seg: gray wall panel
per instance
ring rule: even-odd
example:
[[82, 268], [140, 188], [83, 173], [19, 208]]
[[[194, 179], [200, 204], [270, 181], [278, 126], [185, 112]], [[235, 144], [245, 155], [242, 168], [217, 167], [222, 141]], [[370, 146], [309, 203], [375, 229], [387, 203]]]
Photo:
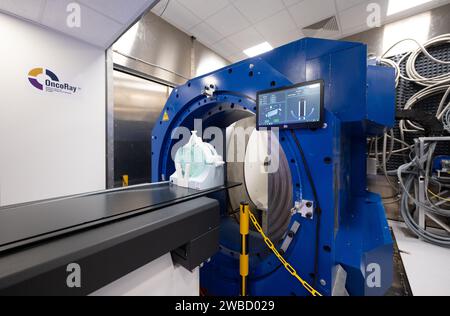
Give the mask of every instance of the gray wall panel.
[[145, 74], [158, 80], [176, 85], [183, 84], [190, 78], [197, 75], [197, 70], [200, 69], [212, 71], [230, 64], [228, 61], [175, 27], [171, 25], [158, 16], [150, 11], [113, 46], [115, 63]]

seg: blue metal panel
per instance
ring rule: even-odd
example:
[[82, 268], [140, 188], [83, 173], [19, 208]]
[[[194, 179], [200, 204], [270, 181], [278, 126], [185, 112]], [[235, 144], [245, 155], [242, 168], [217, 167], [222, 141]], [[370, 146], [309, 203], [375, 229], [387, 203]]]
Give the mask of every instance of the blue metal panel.
[[330, 102], [330, 106], [333, 112], [337, 114], [343, 122], [361, 122], [366, 116], [366, 95], [367, 73], [367, 60], [366, 62], [367, 51], [365, 46], [360, 45], [353, 48], [337, 52], [330, 56], [331, 87], [332, 95]]
[[[348, 211], [342, 214], [341, 226], [336, 240], [338, 247], [337, 251], [336, 262], [342, 265], [350, 276], [347, 282], [347, 288], [351, 295], [382, 295], [391, 287], [393, 270], [392, 265], [392, 257], [393, 253], [391, 236], [387, 221], [385, 216], [383, 204], [379, 195], [367, 192], [365, 196], [353, 199]], [[377, 265], [380, 269], [380, 287], [372, 287], [367, 283], [365, 279], [368, 274], [372, 273], [372, 265]]]
[[395, 120], [395, 107], [384, 107], [379, 105], [386, 104], [395, 104], [395, 69], [388, 67], [369, 66], [368, 68], [367, 111], [367, 119], [371, 122], [373, 122], [373, 126], [369, 131], [370, 134], [379, 134], [385, 127], [392, 128]]
[[[159, 122], [153, 131], [152, 178], [154, 182], [166, 180], [174, 170], [171, 152], [176, 140], [171, 139], [172, 131], [180, 125], [194, 130], [194, 119], [200, 119], [203, 123], [202, 130], [210, 126], [216, 126], [223, 129], [235, 121], [253, 115], [256, 109], [255, 98], [257, 91], [318, 79], [325, 80], [325, 127], [317, 130], [302, 129], [294, 131], [305, 152], [307, 161], [313, 176], [322, 210], [318, 244], [318, 275], [313, 275], [315, 266], [317, 215], [311, 221], [294, 214], [291, 220], [301, 222], [301, 227], [285, 255], [286, 259], [296, 268], [300, 275], [324, 294], [331, 295], [336, 267], [339, 263], [348, 273], [347, 288], [353, 295], [380, 294], [389, 282], [389, 272], [392, 268], [391, 241], [380, 197], [366, 191], [366, 135], [393, 124], [394, 102], [391, 93], [393, 87], [392, 72], [377, 68], [368, 68], [366, 58], [367, 50], [363, 44], [313, 39], [303, 39], [258, 57], [252, 58], [192, 80], [174, 90], [167, 103]], [[239, 272], [238, 255], [240, 244], [237, 224], [226, 217], [224, 205], [221, 233], [221, 251], [201, 270], [201, 284], [212, 295], [239, 295]], [[261, 257], [256, 254], [265, 250], [265, 246], [257, 232], [250, 235], [251, 254], [249, 283], [251, 295], [308, 295], [296, 279], [283, 269], [275, 256], [271, 255]], [[302, 199], [315, 200], [298, 148], [289, 131], [280, 132], [280, 142], [288, 160], [293, 183], [293, 203]], [[366, 286], [367, 264], [376, 263], [382, 267], [383, 287], [370, 288]], [[211, 98], [203, 95], [203, 88], [213, 83], [217, 90]], [[217, 196], [222, 203], [226, 205], [226, 196]], [[164, 114], [168, 114], [169, 120], [164, 121]]]

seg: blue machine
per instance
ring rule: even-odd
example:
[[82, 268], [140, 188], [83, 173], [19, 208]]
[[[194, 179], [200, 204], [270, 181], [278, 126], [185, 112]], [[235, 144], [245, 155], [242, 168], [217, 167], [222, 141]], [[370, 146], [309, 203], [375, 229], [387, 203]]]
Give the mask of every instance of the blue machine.
[[[280, 130], [279, 140], [288, 162], [292, 180], [292, 206], [301, 199], [314, 201], [315, 214], [312, 219], [296, 214], [291, 217], [289, 227], [298, 222], [300, 226], [284, 256], [304, 279], [324, 295], [332, 295], [339, 283], [338, 270], [346, 271], [345, 287], [350, 295], [383, 295], [392, 284], [392, 241], [380, 195], [368, 192], [366, 180], [367, 136], [378, 135], [394, 125], [395, 95], [395, 75], [393, 69], [368, 65], [366, 45], [355, 43], [306, 38], [254, 58], [249, 59], [192, 80], [174, 90], [161, 114], [160, 121], [154, 129], [152, 139], [152, 182], [166, 181], [175, 170], [170, 154], [176, 141], [171, 136], [173, 129], [182, 126], [194, 130], [194, 119], [202, 119], [204, 129], [213, 126], [224, 129], [238, 120], [255, 115], [257, 108], [256, 95], [262, 91], [315, 81], [323, 82], [324, 115], [322, 128], [295, 126]], [[240, 238], [238, 224], [228, 219], [226, 207], [227, 198], [225, 194], [213, 196], [224, 204], [221, 237], [221, 250], [201, 269], [201, 286], [210, 295], [238, 295], [240, 286], [239, 261]], [[292, 275], [286, 271], [273, 254], [263, 256], [250, 249], [249, 293], [254, 296], [277, 295], [308, 295], [308, 293]], [[266, 247], [258, 234], [253, 231], [250, 242], [257, 250]], [[308, 171], [313, 179], [308, 178]]]

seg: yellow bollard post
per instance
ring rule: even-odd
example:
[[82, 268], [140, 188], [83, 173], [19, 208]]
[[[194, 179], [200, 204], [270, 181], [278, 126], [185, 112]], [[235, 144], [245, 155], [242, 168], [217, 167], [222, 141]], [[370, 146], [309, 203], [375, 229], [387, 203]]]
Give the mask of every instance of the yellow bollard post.
[[242, 202], [240, 206], [240, 223], [241, 245], [240, 264], [241, 286], [241, 296], [247, 296], [248, 294], [247, 284], [247, 280], [249, 272], [249, 251], [248, 247], [249, 225], [249, 203]]
[[122, 187], [128, 187], [129, 185], [129, 176], [127, 175], [123, 175], [122, 178]]

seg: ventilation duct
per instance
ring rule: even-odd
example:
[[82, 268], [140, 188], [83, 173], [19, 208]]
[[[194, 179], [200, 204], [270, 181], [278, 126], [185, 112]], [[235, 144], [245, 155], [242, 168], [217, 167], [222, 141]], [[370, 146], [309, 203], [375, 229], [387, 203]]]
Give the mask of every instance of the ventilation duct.
[[310, 37], [312, 36], [316, 36], [320, 35], [322, 37], [326, 37], [328, 36], [333, 37], [333, 35], [335, 35], [339, 34], [340, 29], [339, 28], [338, 22], [336, 16], [332, 16], [323, 20], [306, 27], [305, 26], [302, 30], [305, 35]]

